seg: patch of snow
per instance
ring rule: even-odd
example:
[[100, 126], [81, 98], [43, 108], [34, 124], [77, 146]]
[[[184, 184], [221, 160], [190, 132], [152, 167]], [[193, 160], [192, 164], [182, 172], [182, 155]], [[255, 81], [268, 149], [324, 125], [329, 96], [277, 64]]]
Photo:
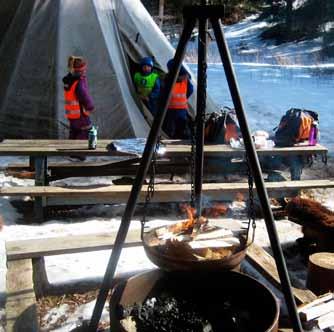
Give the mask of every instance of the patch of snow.
[[293, 9], [295, 10], [303, 6], [307, 1], [308, 0], [296, 0], [294, 1], [293, 2]]

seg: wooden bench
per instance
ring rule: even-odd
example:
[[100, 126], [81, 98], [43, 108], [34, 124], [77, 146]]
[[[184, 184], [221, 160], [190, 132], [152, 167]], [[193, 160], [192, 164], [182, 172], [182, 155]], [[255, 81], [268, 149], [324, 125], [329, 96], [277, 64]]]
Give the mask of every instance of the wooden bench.
[[[8, 268], [7, 275], [7, 302], [6, 306], [7, 322], [7, 332], [20, 331], [24, 331], [33, 332], [38, 331], [37, 324], [35, 293], [37, 297], [53, 293], [57, 294], [49, 283], [47, 279], [44, 262], [45, 256], [111, 249], [117, 233], [113, 232], [108, 234], [104, 233], [98, 234], [62, 236], [51, 238], [28, 240], [6, 241], [7, 264]], [[280, 282], [275, 262], [272, 256], [263, 249], [255, 244], [253, 244], [248, 248], [246, 259], [270, 282], [276, 287], [280, 289]], [[293, 287], [292, 290], [297, 302], [301, 304], [307, 303], [314, 300], [316, 297], [313, 293], [306, 289], [301, 289]], [[141, 246], [139, 229], [130, 229], [126, 240], [125, 247]], [[66, 293], [66, 288], [62, 287], [62, 294]], [[29, 312], [30, 315], [22, 314]], [[14, 326], [19, 328], [14, 330]]]
[[[48, 294], [64, 294], [71, 289], [64, 287], [58, 289], [50, 284], [47, 278], [44, 261], [45, 256], [57, 255], [100, 250], [112, 249], [116, 236], [116, 232], [106, 233], [87, 235], [75, 235], [41, 239], [12, 241], [6, 241], [7, 265], [7, 278], [6, 293], [7, 297], [6, 306], [6, 332], [36, 332], [39, 330], [37, 317], [37, 308], [36, 299]], [[128, 247], [141, 245], [139, 229], [134, 229], [129, 231], [124, 248]], [[91, 287], [91, 283], [84, 283], [84, 289]], [[118, 278], [123, 278], [129, 275], [119, 275]], [[80, 290], [80, 286], [76, 289]]]
[[[131, 185], [117, 185], [105, 186], [93, 185], [95, 186], [67, 187], [43, 186], [32, 186], [4, 187], [0, 188], [0, 196], [6, 196], [17, 197], [21, 196], [40, 197], [46, 198], [46, 205], [66, 205], [108, 203], [117, 204], [126, 203], [131, 189]], [[302, 181], [266, 182], [266, 186], [269, 196], [274, 197], [278, 197], [295, 195], [301, 190], [316, 188], [334, 188], [334, 181], [330, 180], [306, 180]], [[248, 195], [248, 183], [205, 183], [203, 186], [203, 193], [208, 199], [217, 201], [230, 200], [234, 198], [236, 194]], [[189, 201], [190, 195], [190, 184], [157, 184], [155, 187], [155, 193], [152, 202], [174, 202]], [[144, 202], [146, 197], [147, 185], [144, 185], [139, 196], [138, 202]], [[255, 195], [257, 190], [254, 190]]]

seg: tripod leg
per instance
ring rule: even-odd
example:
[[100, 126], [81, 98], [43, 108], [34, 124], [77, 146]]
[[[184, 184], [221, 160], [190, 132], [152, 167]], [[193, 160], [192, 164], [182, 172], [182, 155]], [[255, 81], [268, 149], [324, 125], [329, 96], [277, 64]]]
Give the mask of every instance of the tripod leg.
[[264, 183], [261, 169], [253, 141], [249, 129], [233, 68], [231, 59], [226, 41], [223, 32], [222, 28], [218, 19], [211, 19], [212, 24], [219, 51], [224, 68], [227, 80], [236, 112], [244, 141], [247, 154], [249, 159], [258, 195], [260, 200], [269, 237], [282, 286], [282, 288], [292, 324], [294, 332], [301, 332], [303, 331], [297, 311], [295, 301], [291, 289], [291, 285], [282, 250], [278, 236], [266, 189]]
[[116, 269], [123, 245], [125, 240], [141, 189], [143, 181], [147, 173], [162, 125], [171, 95], [172, 88], [176, 81], [185, 53], [187, 44], [190, 39], [192, 32], [196, 22], [196, 18], [192, 18], [186, 21], [174, 58], [175, 59], [173, 67], [167, 76], [165, 89], [163, 90], [159, 105], [158, 111], [155, 117], [148, 137], [137, 173], [127, 204], [115, 242], [100, 289], [89, 326], [89, 332], [96, 332], [103, 309], [106, 300], [110, 289], [110, 285]]
[[198, 80], [197, 99], [196, 116], [196, 145], [195, 168], [195, 175], [194, 192], [196, 213], [197, 217], [201, 216], [202, 202], [202, 190], [203, 170], [204, 154], [203, 150], [204, 142], [204, 129], [206, 106], [207, 72], [206, 74], [207, 67], [207, 19], [202, 17], [199, 21], [198, 52], [198, 68], [197, 72]]

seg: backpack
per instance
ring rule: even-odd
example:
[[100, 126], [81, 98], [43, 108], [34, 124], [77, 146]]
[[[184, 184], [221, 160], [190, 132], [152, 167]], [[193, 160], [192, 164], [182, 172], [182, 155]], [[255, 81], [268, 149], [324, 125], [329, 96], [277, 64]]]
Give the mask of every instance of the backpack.
[[240, 136], [240, 130], [235, 110], [231, 109], [225, 106], [221, 111], [207, 114], [207, 118], [205, 120], [205, 143], [213, 143], [228, 144], [231, 138], [238, 139]]
[[314, 111], [292, 108], [291, 107], [281, 119], [279, 125], [274, 129], [275, 133], [274, 140], [276, 146], [281, 147], [293, 146], [295, 144], [303, 141], [308, 140], [312, 124], [316, 121], [318, 122], [318, 114]]

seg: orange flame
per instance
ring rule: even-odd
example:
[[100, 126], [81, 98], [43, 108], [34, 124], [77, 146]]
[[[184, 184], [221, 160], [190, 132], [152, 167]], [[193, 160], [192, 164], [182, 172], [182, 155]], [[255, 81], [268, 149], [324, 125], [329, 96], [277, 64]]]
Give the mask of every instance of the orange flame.
[[195, 219], [196, 209], [187, 204], [180, 204], [180, 206], [179, 206], [181, 211], [186, 213], [188, 218], [185, 222], [178, 223], [179, 227], [177, 228], [181, 227], [181, 231], [185, 231], [189, 229], [192, 229], [195, 223]]
[[216, 218], [227, 214], [228, 208], [225, 204], [216, 202], [217, 203], [213, 203], [211, 207], [206, 207], [208, 208], [203, 209], [203, 216], [208, 217]]

